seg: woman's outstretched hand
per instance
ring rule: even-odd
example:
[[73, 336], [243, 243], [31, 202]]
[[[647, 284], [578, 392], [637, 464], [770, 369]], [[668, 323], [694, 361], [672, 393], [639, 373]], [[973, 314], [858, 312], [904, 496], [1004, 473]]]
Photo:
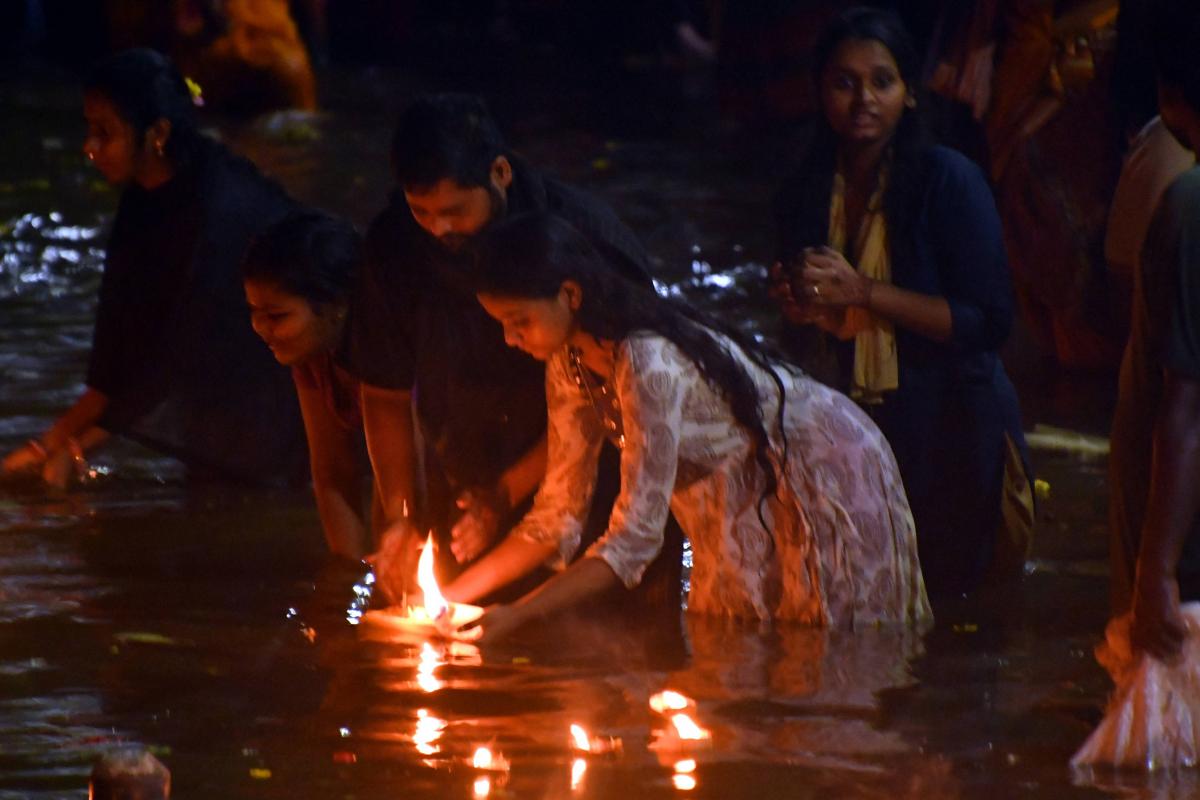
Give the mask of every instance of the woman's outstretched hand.
[[458, 629], [458, 638], [480, 645], [494, 644], [507, 638], [527, 621], [526, 616], [519, 605], [493, 605], [478, 619]]

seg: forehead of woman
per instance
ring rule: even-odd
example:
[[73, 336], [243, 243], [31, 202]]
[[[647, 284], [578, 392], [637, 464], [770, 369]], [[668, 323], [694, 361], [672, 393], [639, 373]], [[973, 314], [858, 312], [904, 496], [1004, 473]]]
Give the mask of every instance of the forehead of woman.
[[827, 60], [823, 73], [827, 75], [834, 70], [843, 72], [870, 73], [880, 70], [886, 70], [899, 75], [901, 70], [891, 50], [882, 42], [876, 39], [848, 38], [839, 43]]

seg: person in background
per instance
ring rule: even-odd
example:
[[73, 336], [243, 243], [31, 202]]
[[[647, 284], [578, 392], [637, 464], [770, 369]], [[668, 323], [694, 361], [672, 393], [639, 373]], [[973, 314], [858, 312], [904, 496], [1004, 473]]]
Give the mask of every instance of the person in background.
[[[1113, 421], [1109, 478], [1113, 602], [1116, 615], [1132, 609], [1131, 639], [1135, 647], [1165, 661], [1179, 653], [1185, 633], [1179, 603], [1200, 600], [1200, 495], [1195, 488], [1200, 476], [1200, 168], [1195, 165], [1176, 178], [1163, 195], [1148, 230], [1135, 279], [1130, 337], [1121, 366], [1117, 406]], [[1193, 155], [1200, 147], [1200, 64], [1194, 54], [1200, 39], [1200, 7], [1185, 0], [1165, 0], [1151, 5], [1150, 17], [1162, 124]]]
[[931, 616], [917, 557], [913, 522], [895, 461], [880, 431], [852, 401], [801, 373], [767, 358], [751, 343], [698, 311], [614, 275], [584, 237], [569, 224], [551, 215], [536, 214], [508, 219], [482, 240], [475, 283], [480, 304], [503, 326], [507, 343], [546, 363], [549, 440], [548, 471], [530, 511], [501, 545], [443, 590], [450, 600], [469, 601], [557, 555], [564, 562], [576, 554], [595, 485], [599, 447], [606, 437], [621, 450], [621, 486], [604, 534], [564, 571], [515, 604], [491, 607], [480, 622], [483, 639], [492, 643], [522, 625], [621, 586], [634, 588], [663, 545], [665, 524], [672, 510], [691, 543], [694, 561], [687, 607], [692, 612], [747, 619], [782, 620], [845, 628], [921, 622]]
[[153, 50], [130, 50], [97, 64], [85, 84], [84, 115], [89, 129], [82, 150], [108, 182], [122, 189], [108, 242], [84, 393], [49, 429], [3, 458], [2, 473], [37, 473], [49, 484], [63, 486], [85, 469], [84, 454], [113, 434], [121, 434], [184, 461], [192, 474], [271, 486], [300, 480], [305, 473], [305, 446], [299, 411], [289, 378], [251, 329], [239, 274], [240, 260], [250, 239], [294, 207], [289, 197], [248, 162], [198, 132], [190, 89], [170, 61]]
[[1012, 298], [999, 218], [986, 179], [975, 165], [955, 151], [925, 144], [918, 114], [918, 59], [902, 24], [890, 12], [862, 8], [845, 11], [829, 25], [815, 49], [814, 64], [821, 104], [817, 130], [796, 172], [783, 185], [776, 200], [781, 262], [773, 267], [772, 291], [784, 314], [786, 340], [798, 362], [859, 402], [884, 432], [896, 456], [916, 523], [922, 568], [934, 606], [973, 591], [1002, 564], [1016, 574], [1031, 540], [1033, 520], [1031, 476], [1016, 396], [998, 353], [1012, 326]]
[[369, 476], [363, 441], [358, 382], [336, 363], [333, 356], [343, 337], [350, 292], [361, 258], [361, 238], [349, 223], [317, 211], [295, 211], [263, 232], [252, 243], [241, 268], [253, 329], [269, 347], [278, 362], [291, 368], [307, 437], [314, 496], [330, 552], [358, 561], [372, 551], [372, 530], [363, 509], [363, 483]]
[[140, 748], [125, 747], [106, 754], [96, 762], [92, 770], [89, 783], [89, 800], [169, 800], [171, 789], [171, 778], [169, 770], [151, 753]]
[[[635, 237], [603, 202], [535, 170], [508, 148], [483, 100], [470, 95], [442, 94], [419, 97], [401, 113], [391, 147], [397, 190], [367, 231], [363, 269], [351, 300], [343, 364], [361, 383], [363, 422], [376, 485], [388, 527], [375, 560], [380, 585], [396, 599], [413, 575], [414, 546], [428, 528], [446, 533], [455, 558], [462, 564], [479, 556], [518, 518], [542, 477], [545, 463], [544, 369], [537, 361], [505, 346], [501, 327], [478, 306], [466, 275], [470, 260], [464, 246], [490, 225], [516, 213], [546, 209], [570, 219], [594, 245], [617, 275], [649, 285], [648, 257]], [[417, 516], [415, 473], [418, 457], [413, 424], [414, 403], [421, 437], [428, 445], [422, 515]], [[606, 472], [615, 478], [615, 453]]]

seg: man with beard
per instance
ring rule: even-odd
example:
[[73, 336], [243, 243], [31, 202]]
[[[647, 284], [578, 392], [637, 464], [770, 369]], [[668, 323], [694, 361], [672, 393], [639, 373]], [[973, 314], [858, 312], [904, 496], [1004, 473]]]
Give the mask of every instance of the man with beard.
[[[360, 280], [353, 297], [341, 361], [361, 383], [362, 416], [378, 494], [387, 524], [375, 560], [378, 580], [395, 602], [411, 577], [411, 559], [417, 530], [449, 531], [451, 551], [461, 564], [475, 559], [522, 515], [545, 470], [546, 422], [543, 365], [505, 344], [502, 329], [478, 304], [466, 276], [471, 239], [496, 219], [529, 211], [548, 211], [564, 218], [584, 233], [612, 267], [633, 281], [649, 282], [648, 257], [634, 236], [602, 201], [542, 174], [510, 152], [481, 98], [443, 93], [419, 98], [401, 114], [391, 147], [396, 186], [388, 206], [369, 226]], [[416, 505], [417, 445], [412, 422], [414, 402], [425, 454], [425, 492]], [[612, 489], [606, 504], [598, 493], [594, 517], [604, 519], [617, 487], [615, 456], [609, 455]]]

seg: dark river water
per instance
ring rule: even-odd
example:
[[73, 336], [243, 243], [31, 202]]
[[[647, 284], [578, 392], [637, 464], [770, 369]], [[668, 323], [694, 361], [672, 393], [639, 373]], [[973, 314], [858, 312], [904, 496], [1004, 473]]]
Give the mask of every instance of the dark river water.
[[[359, 570], [325, 561], [315, 514], [307, 494], [184, 484], [178, 464], [120, 442], [95, 459], [95, 478], [66, 495], [18, 483], [0, 487], [0, 800], [83, 798], [92, 759], [121, 742], [146, 745], [171, 767], [177, 798], [789, 798], [991, 798], [1178, 797], [1200, 792], [1192, 778], [1073, 774], [1066, 762], [1100, 717], [1109, 684], [1090, 654], [1106, 620], [1104, 443], [1050, 435], [1034, 452], [1039, 477], [1050, 484], [1026, 579], [939, 623], [927, 636], [868, 630], [851, 636], [783, 626], [767, 632], [672, 614], [583, 613], [492, 651], [380, 639], [352, 622]], [[637, 117], [614, 97], [527, 92], [494, 98], [518, 146], [530, 159], [607, 196], [660, 259], [663, 284], [756, 326], [765, 318], [753, 288], [770, 253], [769, 196], [784, 143], [728, 131], [685, 102]], [[6, 450], [42, 430], [81, 391], [105, 229], [116, 198], [82, 162], [77, 97], [68, 81], [42, 77], [0, 84], [5, 147], [0, 155], [0, 449]], [[393, 110], [412, 85], [402, 76], [368, 72], [328, 79], [332, 110], [315, 119], [221, 125], [223, 136], [302, 197], [365, 223], [387, 190], [386, 146]], [[1110, 376], [1058, 377], [1016, 337], [1011, 354], [1030, 430], [1043, 423], [1102, 437], [1113, 395]], [[667, 722], [648, 707], [649, 696], [668, 687], [694, 698], [693, 717], [712, 734], [701, 747], [655, 746]], [[619, 752], [581, 757], [568, 746], [571, 723], [622, 743]], [[470, 761], [480, 745], [504, 755], [508, 771], [481, 772]]]

